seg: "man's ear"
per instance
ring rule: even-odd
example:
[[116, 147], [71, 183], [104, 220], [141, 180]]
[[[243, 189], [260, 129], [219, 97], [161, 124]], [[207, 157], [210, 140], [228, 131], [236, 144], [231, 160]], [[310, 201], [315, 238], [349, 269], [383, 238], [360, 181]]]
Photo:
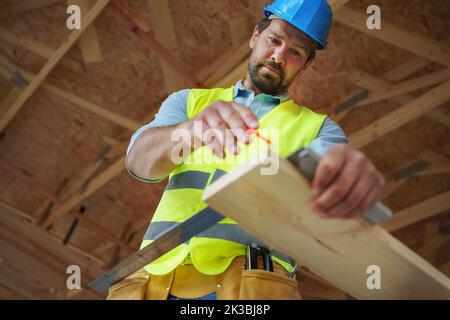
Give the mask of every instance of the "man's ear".
[[255, 28], [251, 38], [249, 42], [249, 47], [253, 50], [256, 44], [256, 41], [259, 35], [258, 27], [256, 25]]

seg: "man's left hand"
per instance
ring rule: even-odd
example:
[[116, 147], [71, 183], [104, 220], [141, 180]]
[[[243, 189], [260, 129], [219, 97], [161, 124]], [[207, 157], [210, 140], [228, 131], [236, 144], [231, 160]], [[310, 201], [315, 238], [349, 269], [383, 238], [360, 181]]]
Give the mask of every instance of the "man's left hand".
[[317, 167], [312, 185], [313, 191], [313, 198], [310, 204], [313, 211], [317, 212], [321, 218], [353, 218], [362, 214], [373, 206], [378, 199], [382, 196], [385, 182], [382, 176], [376, 169], [369, 159], [361, 152], [343, 144], [339, 144], [331, 148], [323, 155]]

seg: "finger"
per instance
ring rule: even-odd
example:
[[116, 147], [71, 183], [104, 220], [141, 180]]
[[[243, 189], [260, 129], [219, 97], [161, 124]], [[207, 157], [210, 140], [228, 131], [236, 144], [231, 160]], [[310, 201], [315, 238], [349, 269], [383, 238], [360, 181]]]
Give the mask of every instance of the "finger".
[[216, 118], [208, 118], [208, 123], [217, 139], [219, 140], [221, 145], [227, 149], [229, 153], [237, 154], [239, 151], [239, 147], [237, 146], [237, 142], [234, 135], [222, 118], [218, 117]]
[[253, 113], [250, 108], [242, 104], [241, 104], [233, 102], [231, 104], [232, 108], [238, 112], [244, 121], [246, 125], [247, 126], [243, 129], [246, 129], [246, 127], [256, 129], [259, 125], [258, 121], [256, 117]]
[[323, 193], [314, 200], [312, 204], [313, 209], [318, 211], [325, 212], [330, 208], [344, 199], [350, 191], [362, 173], [367, 163], [365, 156], [361, 153], [352, 152], [350, 159], [346, 160], [342, 170], [341, 170], [336, 179], [329, 184]]
[[205, 125], [205, 130], [202, 136], [202, 143], [208, 147], [218, 158], [224, 158], [225, 156], [223, 148], [223, 145], [220, 140], [217, 136], [216, 131], [214, 131], [218, 129], [211, 128], [206, 122]]
[[371, 208], [376, 202], [380, 197], [382, 193], [380, 188], [375, 188], [371, 190], [370, 190], [363, 200], [361, 205], [356, 208], [352, 211], [347, 214], [344, 218], [349, 219], [359, 216]]
[[223, 122], [227, 123], [227, 127], [231, 129], [231, 133], [237, 138], [244, 143], [247, 143], [247, 140], [245, 136], [244, 131], [246, 129], [246, 125], [239, 112], [238, 112], [233, 108], [228, 105], [226, 107], [218, 108], [217, 111]]
[[225, 132], [228, 128], [227, 124], [216, 110], [212, 110], [206, 115], [205, 116], [205, 120], [208, 127], [208, 135], [212, 136], [215, 135], [219, 140], [222, 145], [224, 145], [225, 136]]
[[318, 196], [337, 176], [343, 166], [345, 162], [345, 158], [343, 153], [339, 146], [335, 146], [328, 150], [320, 160], [318, 165], [316, 169], [312, 185], [313, 191], [314, 196]]
[[374, 169], [366, 169], [357, 179], [357, 180], [351, 188], [346, 196], [340, 201], [336, 203], [325, 211], [323, 214], [332, 217], [340, 217], [344, 218], [348, 216], [348, 214], [355, 211], [361, 206], [363, 201], [366, 196], [374, 187], [378, 187], [375, 173]]

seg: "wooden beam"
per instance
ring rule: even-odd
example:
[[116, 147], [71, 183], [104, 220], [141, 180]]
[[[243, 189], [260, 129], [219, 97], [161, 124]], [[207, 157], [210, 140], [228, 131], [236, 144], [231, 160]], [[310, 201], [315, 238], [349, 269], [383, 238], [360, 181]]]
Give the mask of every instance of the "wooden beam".
[[333, 13], [340, 9], [343, 6], [350, 1], [348, 0], [328, 0], [328, 2], [332, 9]]
[[[0, 160], [0, 169], [13, 175], [23, 182], [28, 186], [43, 196], [48, 200], [53, 202], [57, 206], [62, 204], [62, 201], [54, 194], [48, 190], [43, 186], [37, 182], [32, 178], [24, 174], [21, 170], [1, 159]], [[76, 211], [71, 211], [70, 214], [76, 218], [78, 218], [83, 224], [112, 241], [122, 248], [129, 252], [134, 252], [135, 250], [119, 239], [106, 230], [91, 219], [83, 215]]]
[[426, 115], [427, 117], [428, 118], [436, 122], [438, 122], [449, 127], [450, 127], [450, 109], [447, 107], [438, 107], [430, 112]]
[[[78, 40], [84, 63], [88, 64], [101, 62], [103, 59], [102, 53], [98, 38], [97, 32], [95, 27], [95, 23], [92, 23], [85, 31], [82, 36]], [[69, 5], [76, 5], [80, 7], [81, 15], [83, 16], [89, 12], [89, 6], [87, 0], [67, 0]]]
[[15, 101], [23, 89], [17, 87], [13, 87], [9, 92], [7, 96], [1, 101], [0, 106], [0, 119], [5, 112], [9, 109], [9, 107], [13, 101]]
[[203, 83], [205, 83], [208, 78], [209, 77], [216, 72], [217, 69], [228, 63], [230, 57], [236, 50], [231, 47], [226, 50], [218, 57], [214, 59], [214, 61], [206, 66], [201, 70], [197, 73], [197, 78]]
[[436, 237], [440, 236], [440, 221], [438, 220], [431, 220], [425, 224], [423, 236], [423, 246], [417, 250], [418, 254], [425, 258], [428, 261], [433, 265], [436, 265], [436, 257], [437, 251], [434, 247], [433, 250], [425, 252], [423, 250], [421, 255], [421, 249], [429, 250], [430, 248], [428, 245], [433, 242]]
[[41, 70], [26, 87], [9, 109], [0, 120], [0, 132], [4, 130], [9, 123], [18, 112], [26, 101], [37, 89], [66, 53], [79, 38], [86, 29], [95, 19], [109, 2], [109, 0], [98, 0], [93, 7], [85, 17], [83, 17], [81, 22], [84, 28], [72, 31], [68, 37], [54, 53]]
[[81, 202], [85, 200], [102, 186], [104, 185], [124, 170], [125, 157], [123, 156], [89, 183], [83, 191], [78, 194], [72, 196], [64, 201], [58, 206], [55, 209], [52, 213], [44, 222], [42, 225], [43, 228], [48, 228], [58, 219], [63, 215], [71, 210]]
[[[147, 0], [147, 4], [149, 9], [150, 18], [153, 24], [153, 29], [155, 38], [163, 47], [172, 52], [176, 52], [178, 42], [177, 41], [175, 32], [171, 16], [169, 4], [169, 0]], [[169, 93], [180, 90], [185, 87], [185, 83], [179, 74], [175, 73], [169, 64], [162, 60], [161, 66], [165, 83], [166, 92]]]
[[[310, 270], [352, 296], [359, 299], [447, 299], [450, 295], [450, 280], [444, 275], [380, 227], [368, 225], [363, 219], [322, 219], [310, 209], [309, 203], [312, 196], [310, 184], [288, 160], [278, 157], [279, 170], [273, 175], [261, 175], [261, 169], [267, 166], [268, 158], [260, 158], [256, 163], [244, 164], [216, 181], [204, 191], [202, 200], [217, 211], [238, 222], [240, 226], [272, 247], [291, 257]], [[381, 270], [381, 290], [370, 290], [367, 286], [368, 275], [367, 268], [372, 265], [377, 265]]]
[[418, 157], [401, 165], [391, 172], [388, 179], [383, 196], [384, 200], [405, 183], [410, 178], [414, 176], [428, 175], [447, 172], [450, 171], [450, 162], [447, 158], [436, 153], [430, 150], [425, 150], [420, 153]]
[[244, 79], [247, 73], [248, 60], [245, 60], [240, 64], [233, 70], [227, 75], [217, 82], [217, 87], [224, 87], [222, 88], [228, 87], [232, 85], [237, 81], [241, 79]]
[[117, 22], [132, 33], [136, 35], [142, 44], [150, 49], [160, 58], [169, 64], [173, 69], [176, 72], [186, 81], [189, 86], [194, 87], [202, 87], [202, 86], [193, 74], [186, 67], [175, 58], [171, 52], [159, 44], [159, 43], [155, 38], [144, 31], [131, 20], [127, 16], [124, 12], [118, 9], [114, 8], [112, 12], [113, 16]]
[[0, 200], [0, 224], [9, 229], [22, 236], [23, 241], [28, 241], [45, 249], [49, 252], [58, 257], [58, 259], [63, 260], [66, 265], [75, 264], [82, 266], [86, 274], [93, 278], [104, 271], [103, 267], [104, 262], [99, 259], [80, 250], [71, 245], [63, 245], [61, 241], [55, 238], [46, 231], [38, 227], [30, 216], [14, 207], [2, 200]]
[[0, 297], [4, 300], [22, 300], [27, 299], [15, 291], [14, 291], [1, 285], [0, 286]]
[[431, 198], [395, 213], [394, 217], [387, 221], [382, 225], [385, 230], [392, 232], [402, 228], [426, 219], [436, 215], [440, 213], [450, 209], [450, 190], [437, 196]]
[[435, 72], [396, 84], [389, 84], [371, 92], [367, 98], [363, 99], [356, 104], [355, 107], [359, 107], [370, 104], [374, 103], [404, 94], [415, 90], [434, 85], [438, 84], [450, 79], [450, 69], [444, 69]]
[[368, 126], [349, 136], [350, 145], [356, 148], [360, 148], [364, 146], [385, 134], [390, 132], [428, 112], [429, 111], [447, 101], [450, 99], [450, 81], [447, 81], [442, 84], [430, 90], [426, 93], [394, 111], [375, 121]]
[[[16, 46], [19, 46], [42, 57], [43, 58], [48, 59], [55, 53], [55, 49], [45, 45], [39, 42], [18, 35], [5, 29], [5, 28], [0, 27], [0, 39], [8, 42]], [[68, 57], [63, 57], [60, 63], [66, 67], [76, 72], [84, 73], [84, 69], [82, 64], [75, 60]]]
[[[378, 81], [371, 84], [369, 88], [373, 90], [378, 89], [391, 82], [398, 82], [410, 76], [430, 63], [428, 60], [419, 57], [415, 57], [398, 66], [384, 74], [380, 80], [386, 79], [383, 81]], [[352, 111], [355, 103], [353, 101], [358, 101], [360, 96], [367, 96], [368, 94], [367, 90], [357, 90], [353, 91], [345, 97], [337, 102], [331, 109], [332, 114], [331, 116], [333, 120], [340, 121]], [[353, 78], [352, 81], [359, 81], [359, 78]], [[365, 88], [366, 86], [361, 84], [357, 84]]]
[[[62, 299], [66, 290], [66, 280], [67, 278], [66, 269], [69, 265], [74, 264], [73, 260], [67, 261], [60, 258], [57, 252], [48, 251], [46, 247], [40, 245], [40, 243], [23, 237], [17, 230], [12, 230], [7, 227], [0, 224], [0, 245], [2, 246], [3, 262], [4, 263], [23, 273], [27, 287], [32, 282], [39, 284], [39, 289], [36, 293], [39, 295], [46, 291], [55, 298]], [[80, 266], [82, 273], [81, 283], [83, 288], [93, 279], [91, 274], [86, 272], [83, 265], [76, 264]], [[90, 298], [98, 299], [99, 297], [97, 293], [91, 293]], [[79, 290], [89, 294], [90, 290]], [[34, 289], [30, 288], [30, 291]]]
[[150, 31], [151, 31], [152, 27], [150, 22], [144, 14], [130, 5], [127, 0], [112, 0], [112, 4], [129, 18], [133, 23], [135, 25], [144, 32], [146, 33]]
[[450, 45], [443, 42], [425, 37], [414, 33], [409, 30], [405, 30], [390, 23], [385, 20], [382, 21], [382, 28], [379, 30], [369, 30], [366, 25], [367, 16], [363, 11], [359, 11], [343, 6], [334, 15], [335, 20], [344, 25], [362, 32], [367, 35], [374, 37], [427, 59], [441, 64], [450, 67]]
[[[138, 122], [104, 108], [82, 98], [78, 95], [72, 94], [54, 85], [47, 81], [43, 81], [41, 87], [54, 95], [62, 98], [85, 110], [98, 116], [104, 119], [128, 129], [134, 132], [140, 125]], [[18, 75], [25, 80], [32, 81], [36, 75], [22, 69], [18, 68], [12, 64], [4, 57], [0, 53], [0, 64], [7, 64], [10, 69], [5, 76], [4, 72], [0, 75], [6, 79], [11, 78], [13, 74]]]
[[21, 0], [19, 3], [0, 7], [0, 19], [34, 10], [47, 6], [51, 5], [58, 2], [62, 2], [64, 0]]
[[[355, 84], [369, 90], [380, 90], [380, 88], [387, 88], [392, 84], [388, 81], [377, 77], [361, 70], [354, 70], [351, 74], [349, 78]], [[425, 117], [434, 121], [442, 123], [447, 125], [447, 121], [450, 126], [450, 117], [448, 114], [447, 109], [437, 107], [424, 115]], [[405, 104], [415, 99], [416, 97], [410, 94], [404, 94], [393, 97], [391, 100], [397, 103], [401, 104]], [[358, 104], [355, 104], [352, 108], [358, 107]]]
[[[235, 73], [239, 75], [245, 75], [247, 71], [248, 58], [250, 54], [250, 50], [248, 40], [242, 43], [240, 47], [228, 56], [226, 60], [219, 65], [215, 66], [216, 67], [214, 71], [205, 81], [205, 86], [210, 87], [219, 87], [226, 82], [231, 82], [224, 79], [228, 77], [233, 77], [232, 73]], [[218, 61], [222, 61], [219, 58]]]

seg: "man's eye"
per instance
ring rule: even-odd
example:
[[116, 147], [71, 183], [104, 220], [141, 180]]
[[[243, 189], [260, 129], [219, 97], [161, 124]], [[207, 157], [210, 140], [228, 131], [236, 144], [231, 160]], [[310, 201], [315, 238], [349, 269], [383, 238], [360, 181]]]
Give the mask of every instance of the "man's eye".
[[278, 44], [279, 43], [278, 39], [272, 38], [274, 37], [269, 37], [269, 41], [274, 44]]

